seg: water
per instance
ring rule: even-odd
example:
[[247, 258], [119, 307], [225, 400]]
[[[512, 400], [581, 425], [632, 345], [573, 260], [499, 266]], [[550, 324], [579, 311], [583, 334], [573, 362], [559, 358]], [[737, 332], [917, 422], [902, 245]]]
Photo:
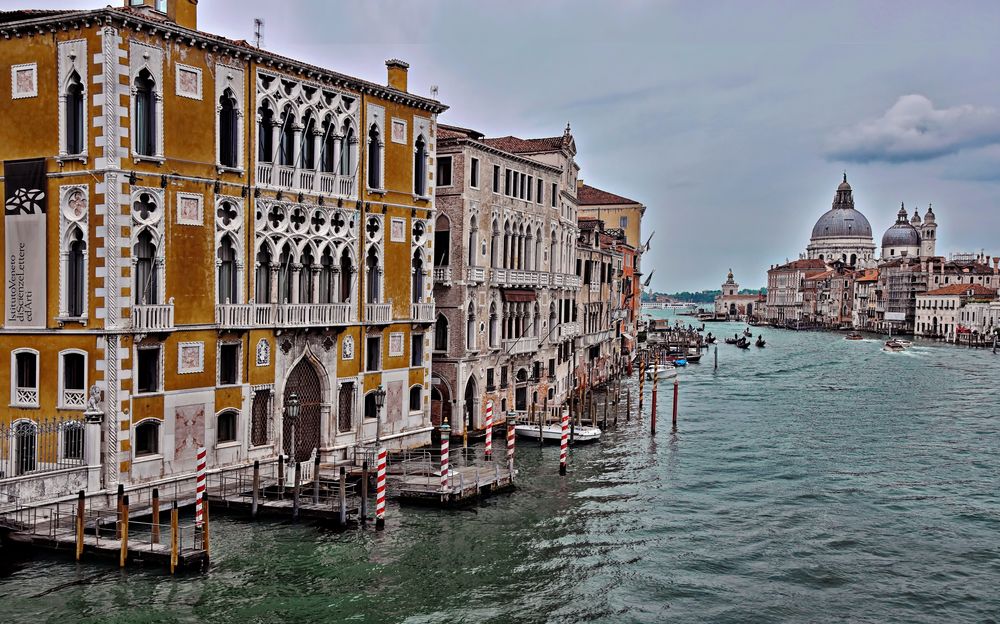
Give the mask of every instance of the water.
[[[254, 524], [217, 517], [213, 526], [213, 561], [208, 574], [179, 576], [46, 559], [14, 563], [0, 579], [0, 621], [7, 622], [544, 622], [818, 622], [979, 622], [1000, 620], [1000, 502], [997, 495], [1000, 355], [920, 342], [905, 353], [884, 353], [880, 341], [849, 342], [838, 335], [763, 330], [769, 347], [745, 351], [719, 344], [719, 371], [713, 373], [711, 353], [681, 373], [680, 431], [669, 431], [671, 384], [661, 385], [658, 436], [650, 440], [647, 417], [620, 423], [601, 444], [574, 450], [568, 477], [558, 477], [558, 449], [522, 443], [518, 450], [520, 490], [465, 512], [389, 507], [386, 532], [333, 533], [295, 524]], [[723, 337], [742, 327], [716, 323], [708, 329]]]

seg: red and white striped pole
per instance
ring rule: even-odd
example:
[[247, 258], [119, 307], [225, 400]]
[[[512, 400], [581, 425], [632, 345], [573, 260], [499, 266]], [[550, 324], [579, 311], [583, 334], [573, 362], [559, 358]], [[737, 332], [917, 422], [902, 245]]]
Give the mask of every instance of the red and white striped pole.
[[197, 466], [196, 489], [196, 524], [200, 527], [203, 523], [203, 500], [205, 495], [206, 485], [206, 462], [207, 452], [204, 447], [199, 447], [197, 451]]
[[386, 467], [387, 453], [386, 448], [382, 447], [378, 449], [377, 462], [376, 501], [376, 529], [380, 530], [384, 529], [385, 519], [386, 495]]
[[563, 407], [561, 418], [561, 440], [559, 475], [565, 475], [567, 471], [568, 445], [569, 435], [569, 413], [567, 409]]
[[493, 423], [493, 400], [488, 400], [486, 404], [486, 415], [485, 448], [485, 458], [488, 460], [492, 458], [492, 445]]
[[508, 422], [507, 425], [507, 440], [506, 457], [509, 470], [511, 474], [511, 478], [513, 478], [515, 445], [515, 424]]
[[440, 482], [442, 493], [448, 492], [449, 482], [449, 449], [450, 427], [445, 423], [441, 428], [440, 455]]

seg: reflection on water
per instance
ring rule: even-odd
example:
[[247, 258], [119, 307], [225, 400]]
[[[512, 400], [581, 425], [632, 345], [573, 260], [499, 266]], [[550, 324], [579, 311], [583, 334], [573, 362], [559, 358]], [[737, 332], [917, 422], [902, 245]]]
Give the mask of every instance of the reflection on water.
[[[300, 525], [216, 520], [210, 573], [172, 578], [161, 573], [43, 560], [18, 563], [0, 581], [3, 622], [119, 622], [519, 621], [723, 621], [983, 621], [1000, 614], [1000, 553], [997, 548], [1000, 514], [997, 486], [1000, 358], [987, 352], [920, 343], [904, 353], [884, 353], [879, 340], [845, 341], [840, 335], [763, 330], [768, 348], [745, 351], [719, 344], [719, 370], [713, 371], [711, 356], [681, 372], [680, 430], [669, 432], [670, 392], [660, 393], [660, 429], [654, 441], [648, 435], [648, 415], [620, 420], [602, 443], [573, 450], [568, 477], [559, 478], [557, 447], [519, 446], [520, 490], [464, 512], [390, 507], [386, 532], [332, 533]], [[723, 337], [741, 326], [718, 323], [708, 328]]]

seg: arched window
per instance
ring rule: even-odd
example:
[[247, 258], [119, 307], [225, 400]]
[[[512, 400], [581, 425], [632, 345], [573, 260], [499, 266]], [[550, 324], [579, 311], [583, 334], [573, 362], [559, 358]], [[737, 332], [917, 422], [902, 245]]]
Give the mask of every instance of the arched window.
[[333, 173], [339, 156], [337, 152], [339, 138], [336, 136], [334, 119], [329, 118], [324, 122], [323, 129], [323, 134], [321, 142], [321, 149], [320, 168], [322, 172]]
[[84, 111], [84, 87], [79, 76], [76, 72], [72, 72], [69, 79], [66, 90], [65, 109], [65, 129], [66, 153], [70, 155], [80, 154], [84, 152], [84, 130], [85, 126]]
[[39, 367], [38, 353], [30, 349], [23, 349], [12, 352], [12, 367], [14, 371], [12, 377], [11, 404], [15, 406], [28, 407], [37, 407], [39, 403], [39, 391], [38, 387]]
[[491, 235], [490, 266], [493, 268], [499, 268], [500, 266], [499, 254], [500, 248], [500, 232], [498, 223], [495, 219], [492, 223]]
[[378, 254], [375, 246], [370, 246], [365, 260], [366, 276], [366, 302], [372, 304], [379, 303], [380, 299], [381, 283], [381, 273], [379, 265]]
[[260, 120], [258, 124], [258, 159], [260, 162], [269, 163], [273, 162], [273, 150], [274, 152], [272, 129], [274, 125], [274, 112], [270, 107], [269, 103], [265, 102], [258, 110]]
[[339, 301], [342, 303], [349, 303], [352, 299], [352, 294], [354, 267], [350, 254], [345, 247], [341, 255], [339, 280], [340, 282], [340, 296]]
[[378, 416], [378, 409], [375, 400], [375, 392], [373, 391], [366, 394], [364, 398], [364, 410], [363, 415], [365, 419], [376, 419]]
[[343, 140], [340, 151], [339, 174], [345, 176], [353, 176], [355, 167], [356, 160], [354, 157], [354, 151], [357, 139], [353, 128], [348, 128]]
[[422, 411], [422, 393], [423, 389], [421, 385], [412, 386], [409, 392], [409, 412], [417, 412]]
[[60, 353], [60, 384], [59, 407], [75, 409], [83, 408], [86, 403], [86, 356], [83, 352], [71, 351]]
[[160, 421], [156, 420], [146, 420], [135, 426], [133, 446], [134, 454], [137, 457], [147, 456], [159, 454], [159, 447]]
[[419, 303], [423, 299], [424, 289], [424, 265], [421, 252], [418, 248], [414, 253], [412, 260], [412, 281], [411, 288], [412, 302]]
[[426, 195], [427, 163], [427, 154], [426, 143], [422, 135], [417, 137], [415, 144], [414, 163], [414, 194], [421, 197]]
[[133, 291], [138, 305], [151, 305], [159, 303], [159, 292], [156, 265], [156, 248], [152, 235], [149, 230], [143, 230], [139, 235], [134, 247], [135, 265], [135, 282]]
[[291, 291], [291, 272], [292, 252], [288, 242], [283, 247], [278, 259], [278, 304], [286, 304], [292, 302]]
[[148, 156], [156, 155], [157, 150], [156, 131], [156, 96], [155, 92], [156, 86], [151, 73], [144, 68], [135, 79], [135, 128], [134, 147], [137, 154]]
[[448, 320], [444, 314], [439, 314], [435, 324], [435, 334], [434, 349], [437, 351], [448, 351]]
[[230, 237], [227, 235], [222, 238], [217, 254], [218, 258], [218, 303], [225, 304], [238, 302], [237, 289], [236, 256], [235, 248]]
[[498, 345], [498, 329], [499, 321], [497, 313], [496, 304], [491, 302], [489, 321], [489, 346], [495, 349]]
[[536, 229], [534, 245], [535, 244], [532, 260], [532, 265], [531, 269], [538, 271], [543, 269], [541, 260], [542, 256], [542, 248], [543, 242], [541, 229]]
[[73, 228], [68, 249], [66, 277], [66, 289], [67, 312], [70, 317], [81, 317], [86, 314], [85, 291], [86, 269], [86, 244], [82, 232], [79, 228]]
[[217, 422], [217, 443], [237, 442], [237, 427], [238, 413], [234, 410], [227, 410], [218, 415]]
[[302, 251], [300, 261], [298, 303], [314, 303], [312, 288], [313, 257], [308, 247]]
[[335, 290], [333, 266], [333, 257], [331, 253], [331, 249], [328, 245], [324, 249], [320, 259], [318, 281], [318, 303], [325, 304], [333, 303], [333, 297]]
[[270, 303], [271, 299], [271, 282], [272, 256], [269, 249], [266, 245], [262, 245], [257, 255], [257, 263], [255, 279], [255, 301], [260, 304]]
[[477, 266], [477, 241], [478, 231], [477, 220], [475, 216], [472, 216], [470, 220], [468, 239], [468, 266]]
[[542, 320], [540, 313], [539, 305], [536, 300], [533, 310], [531, 320], [532, 327], [533, 329], [532, 333], [535, 338], [540, 337], [540, 327]]
[[476, 336], [476, 322], [474, 305], [470, 302], [467, 312], [467, 326], [466, 330], [467, 346], [467, 350], [475, 350], [477, 345]]
[[434, 267], [449, 266], [450, 262], [450, 221], [446, 215], [440, 214], [435, 221], [434, 234]]
[[227, 88], [220, 97], [219, 120], [219, 161], [222, 166], [233, 168], [238, 167], [238, 144], [239, 136], [238, 123], [237, 102], [232, 91]]
[[295, 120], [291, 108], [286, 108], [284, 113], [279, 141], [279, 164], [285, 166], [294, 166], [294, 128]]
[[301, 138], [301, 144], [300, 148], [301, 154], [301, 164], [302, 168], [311, 170], [316, 169], [315, 139], [314, 137], [316, 125], [314, 118], [310, 115], [305, 122]]
[[378, 127], [372, 123], [368, 136], [368, 156], [367, 163], [368, 173], [367, 177], [368, 183], [368, 187], [374, 189], [380, 189], [382, 176], [381, 173], [381, 145], [379, 131]]

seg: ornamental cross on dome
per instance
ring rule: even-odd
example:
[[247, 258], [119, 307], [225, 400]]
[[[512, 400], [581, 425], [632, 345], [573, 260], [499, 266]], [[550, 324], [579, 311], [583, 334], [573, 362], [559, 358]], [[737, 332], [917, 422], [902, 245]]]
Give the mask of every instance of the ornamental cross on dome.
[[237, 219], [238, 213], [234, 206], [229, 202], [222, 202], [217, 210], [217, 215], [224, 226], [229, 226], [231, 222]]
[[134, 210], [137, 211], [141, 220], [145, 221], [149, 220], [150, 216], [156, 211], [156, 206], [151, 197], [148, 193], [142, 193], [134, 204]]

